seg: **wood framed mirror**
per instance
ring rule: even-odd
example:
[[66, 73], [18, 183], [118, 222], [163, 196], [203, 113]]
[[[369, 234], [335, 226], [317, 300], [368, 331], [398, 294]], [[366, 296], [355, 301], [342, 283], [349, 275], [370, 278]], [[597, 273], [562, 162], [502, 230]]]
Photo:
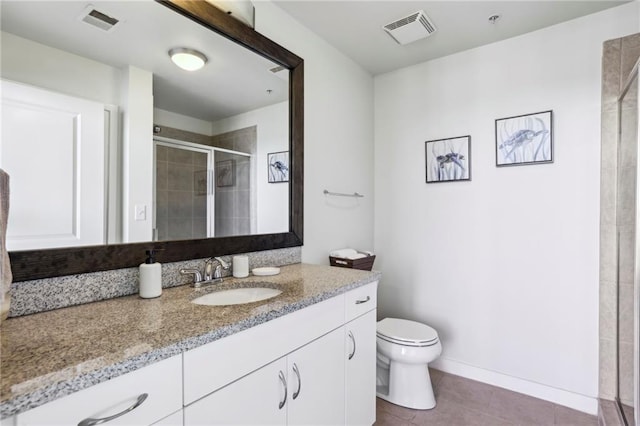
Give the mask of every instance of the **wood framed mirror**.
[[160, 249], [157, 258], [162, 263], [249, 252], [301, 246], [303, 242], [303, 172], [304, 63], [301, 58], [205, 1], [166, 0], [153, 3], [159, 7], [166, 7], [192, 21], [192, 25], [202, 26], [275, 63], [288, 70], [289, 100], [288, 123], [289, 153], [288, 232], [264, 233], [208, 238], [110, 244], [75, 247], [9, 251], [14, 281], [23, 281], [60, 276], [132, 267], [136, 266], [144, 260], [144, 251], [150, 248]]

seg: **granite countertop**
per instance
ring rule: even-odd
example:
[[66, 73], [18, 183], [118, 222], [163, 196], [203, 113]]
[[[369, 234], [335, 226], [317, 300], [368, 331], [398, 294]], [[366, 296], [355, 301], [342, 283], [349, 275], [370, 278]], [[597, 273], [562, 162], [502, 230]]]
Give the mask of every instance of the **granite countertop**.
[[[227, 278], [222, 284], [198, 290], [186, 285], [164, 290], [161, 297], [154, 299], [142, 299], [135, 295], [9, 319], [3, 322], [0, 328], [1, 345], [0, 352], [0, 419], [10, 416], [172, 356], [287, 314], [379, 279], [380, 273], [317, 265], [298, 264], [282, 267], [279, 275], [264, 277], [251, 276], [243, 279]], [[257, 282], [282, 290], [282, 294], [266, 301], [232, 306], [204, 306], [190, 303], [191, 299], [212, 291], [251, 285]]]

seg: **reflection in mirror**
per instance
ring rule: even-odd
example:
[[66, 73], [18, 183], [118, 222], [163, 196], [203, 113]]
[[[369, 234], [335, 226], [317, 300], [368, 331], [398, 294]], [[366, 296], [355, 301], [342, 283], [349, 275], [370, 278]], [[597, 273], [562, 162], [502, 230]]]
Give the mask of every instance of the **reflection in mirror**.
[[[7, 243], [9, 251], [119, 243], [195, 239], [254, 234], [289, 232], [289, 185], [268, 184], [267, 154], [289, 150], [289, 71], [153, 1], [94, 2], [95, 8], [84, 2], [45, 1], [41, 2], [2, 1], [2, 64], [2, 137], [0, 145], [0, 166], [11, 175], [11, 211]], [[167, 52], [175, 48], [196, 49], [208, 59], [201, 70], [185, 71], [172, 63]]]

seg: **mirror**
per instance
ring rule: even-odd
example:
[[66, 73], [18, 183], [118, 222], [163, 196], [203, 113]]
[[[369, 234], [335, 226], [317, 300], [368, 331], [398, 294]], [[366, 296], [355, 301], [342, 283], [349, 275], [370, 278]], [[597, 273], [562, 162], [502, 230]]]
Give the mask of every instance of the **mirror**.
[[[94, 188], [104, 188], [104, 196], [96, 196], [97, 189], [89, 191], [94, 200], [106, 199], [103, 209], [87, 209], [105, 213], [93, 221], [106, 225], [94, 233], [103, 240], [88, 240], [89, 248], [66, 243], [42, 247], [72, 247], [41, 250], [16, 248], [10, 252], [15, 281], [135, 266], [147, 247], [164, 249], [158, 260], [163, 262], [302, 245], [302, 60], [208, 3], [183, 1], [149, 2], [97, 2], [91, 17], [123, 17], [106, 35], [94, 27], [97, 37], [80, 36], [71, 31], [72, 24], [88, 26], [80, 17], [87, 5], [74, 2], [28, 2], [29, 14], [44, 17], [32, 32], [15, 10], [21, 2], [2, 2], [3, 80], [40, 79], [45, 87], [63, 71], [79, 77], [65, 80], [64, 94], [74, 93], [70, 82], [84, 81], [93, 97], [99, 92], [118, 100], [102, 110], [104, 121], [94, 123], [106, 136], [121, 135], [121, 141], [103, 148], [106, 179]], [[29, 218], [21, 214], [24, 228], [47, 228], [56, 218], [52, 208], [61, 198], [49, 195], [63, 182], [91, 182], [57, 161], [58, 169], [50, 167], [48, 174], [24, 180], [45, 184], [59, 176], [58, 185], [38, 196], [48, 198], [48, 213]], [[72, 60], [52, 64], [36, 54], [23, 55], [27, 44], [36, 42], [69, 52], [95, 67], [80, 73], [70, 68]], [[191, 72], [180, 70], [170, 62], [167, 52], [177, 46], [200, 50], [209, 58], [203, 70]], [[15, 57], [35, 66], [30, 71], [17, 73], [17, 60], [9, 60], [13, 48]], [[119, 37], [132, 47], [114, 47], [108, 43]], [[113, 81], [111, 86], [90, 80], [105, 76]], [[281, 174], [274, 178], [268, 172], [271, 166]], [[17, 191], [12, 175], [12, 216], [14, 195]], [[32, 11], [53, 4], [53, 11]], [[244, 77], [239, 84], [231, 83], [230, 77]], [[82, 131], [92, 122], [83, 116]], [[98, 148], [78, 150], [82, 153], [102, 151]], [[99, 73], [105, 63], [114, 70]], [[45, 22], [54, 22], [52, 33]], [[22, 125], [19, 129], [43, 127]], [[288, 155], [288, 166], [281, 160]], [[226, 81], [215, 80], [225, 74]], [[0, 161], [8, 158], [4, 150]], [[288, 172], [288, 184], [282, 174]], [[46, 169], [46, 161], [38, 169]], [[61, 150], [51, 149], [53, 155]]]

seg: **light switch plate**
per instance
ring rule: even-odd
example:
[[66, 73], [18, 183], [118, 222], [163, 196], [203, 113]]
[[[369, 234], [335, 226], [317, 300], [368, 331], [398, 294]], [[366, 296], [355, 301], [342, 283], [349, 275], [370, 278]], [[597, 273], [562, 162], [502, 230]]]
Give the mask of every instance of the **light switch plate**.
[[138, 221], [145, 221], [146, 219], [146, 205], [135, 205], [135, 220]]

